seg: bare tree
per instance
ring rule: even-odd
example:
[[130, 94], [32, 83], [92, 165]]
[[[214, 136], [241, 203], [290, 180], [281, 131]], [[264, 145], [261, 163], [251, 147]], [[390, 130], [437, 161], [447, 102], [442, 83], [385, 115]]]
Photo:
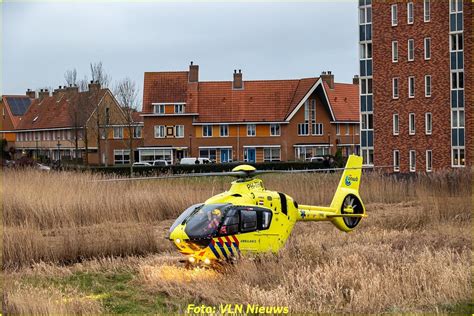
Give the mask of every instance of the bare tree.
[[84, 76], [84, 78], [80, 80], [79, 81], [78, 83], [79, 91], [83, 92], [88, 90], [88, 81], [89, 83], [87, 76]]
[[108, 86], [111, 81], [111, 77], [105, 71], [103, 67], [102, 62], [98, 62], [94, 63], [90, 63], [91, 77], [91, 78], [94, 83], [98, 83], [103, 87], [108, 87]]
[[64, 74], [64, 78], [67, 86], [75, 86], [77, 83], [77, 72], [75, 68], [71, 70], [67, 70]]
[[138, 93], [138, 89], [136, 83], [128, 77], [127, 77], [119, 81], [118, 81], [114, 88], [114, 94], [122, 109], [124, 113], [125, 119], [125, 124], [128, 131], [128, 146], [130, 154], [130, 175], [134, 174], [133, 173], [134, 154], [133, 147], [134, 132], [137, 125], [133, 118], [133, 114], [137, 111], [138, 104], [137, 103]]

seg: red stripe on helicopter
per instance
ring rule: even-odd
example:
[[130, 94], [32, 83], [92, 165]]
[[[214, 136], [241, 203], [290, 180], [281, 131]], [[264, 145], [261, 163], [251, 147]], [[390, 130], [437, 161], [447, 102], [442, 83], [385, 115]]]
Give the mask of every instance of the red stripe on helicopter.
[[236, 235], [233, 235], [231, 236], [234, 242], [235, 242], [238, 248], [239, 245], [239, 240], [234, 236]]
[[232, 243], [228, 236], [225, 236], [226, 242], [229, 247]]

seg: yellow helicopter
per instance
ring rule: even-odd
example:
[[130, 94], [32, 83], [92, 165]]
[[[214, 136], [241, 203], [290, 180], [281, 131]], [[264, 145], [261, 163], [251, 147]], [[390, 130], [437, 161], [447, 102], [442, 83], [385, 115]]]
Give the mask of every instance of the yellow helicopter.
[[190, 206], [179, 216], [170, 228], [168, 237], [183, 255], [187, 256], [189, 264], [203, 264], [208, 265], [214, 262], [231, 260], [237, 258], [246, 253], [253, 253], [278, 252], [285, 244], [297, 221], [329, 221], [342, 231], [350, 233], [359, 223], [362, 217], [366, 217], [365, 207], [359, 194], [359, 189], [362, 171], [362, 158], [355, 155], [350, 155], [336, 191], [330, 206], [300, 205], [286, 194], [265, 189], [263, 181], [254, 177], [259, 174], [278, 172], [279, 173], [308, 172], [308, 170], [274, 171], [259, 171], [249, 165], [241, 165], [234, 168], [231, 172], [204, 174], [196, 174], [192, 176], [223, 175], [230, 175], [238, 178], [233, 182], [229, 190], [210, 198], [203, 203]]

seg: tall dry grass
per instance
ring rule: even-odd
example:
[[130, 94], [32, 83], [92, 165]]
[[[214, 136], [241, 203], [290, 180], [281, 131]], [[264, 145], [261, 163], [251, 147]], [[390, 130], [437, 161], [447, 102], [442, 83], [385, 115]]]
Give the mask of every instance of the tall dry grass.
[[[162, 220], [174, 218], [189, 205], [203, 201], [229, 187], [230, 178], [182, 179], [118, 182], [93, 182], [101, 176], [81, 173], [45, 173], [33, 170], [23, 171], [9, 171], [4, 173], [4, 184], [2, 188], [4, 232], [4, 267], [11, 268], [27, 265], [40, 261], [63, 262], [74, 262], [97, 256], [141, 254], [161, 251], [169, 248], [169, 243], [164, 239], [169, 223]], [[447, 221], [465, 221], [470, 219], [470, 174], [466, 172], [442, 173], [402, 180], [373, 173], [364, 174], [361, 192], [370, 216], [371, 209], [383, 205], [384, 211], [380, 213], [373, 225], [389, 228], [415, 228]], [[299, 174], [295, 175], [268, 175], [264, 177], [266, 188], [286, 192], [302, 204], [329, 204], [341, 174]], [[409, 208], [401, 211], [399, 205]], [[396, 212], [397, 216], [387, 216]]]

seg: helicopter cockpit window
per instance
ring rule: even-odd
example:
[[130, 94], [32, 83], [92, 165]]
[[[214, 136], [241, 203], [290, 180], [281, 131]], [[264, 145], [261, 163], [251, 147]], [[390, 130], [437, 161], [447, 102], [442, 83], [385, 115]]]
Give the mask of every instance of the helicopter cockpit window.
[[196, 204], [189, 207], [177, 218], [170, 228], [170, 233], [179, 225], [183, 223], [190, 215], [190, 214], [203, 205], [203, 203], [198, 203], [200, 204]]
[[267, 210], [262, 210], [258, 212], [257, 213], [257, 224], [258, 230], [265, 230], [269, 228], [271, 223], [272, 216], [272, 212]]
[[223, 218], [225, 217], [229, 204], [207, 204], [209, 205], [204, 205], [200, 208], [196, 209], [186, 220], [186, 224], [185, 233], [191, 238], [209, 238], [216, 235], [218, 229], [221, 224]]
[[240, 213], [241, 225], [241, 229], [239, 230], [243, 233], [254, 231], [257, 229], [257, 214], [255, 210], [246, 209], [242, 209]]
[[219, 230], [219, 234], [220, 236], [233, 235], [238, 233], [239, 231], [239, 214], [237, 210], [236, 209], [232, 209], [227, 212], [227, 215], [223, 222], [223, 223]]

